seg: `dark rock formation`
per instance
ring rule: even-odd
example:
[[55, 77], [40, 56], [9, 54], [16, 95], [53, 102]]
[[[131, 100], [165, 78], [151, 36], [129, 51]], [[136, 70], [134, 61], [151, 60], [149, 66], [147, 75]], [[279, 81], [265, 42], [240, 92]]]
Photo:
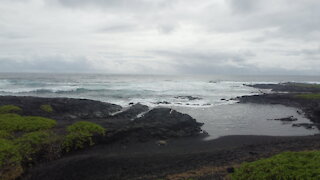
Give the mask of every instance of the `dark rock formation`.
[[145, 105], [143, 105], [139, 103], [135, 104], [128, 108], [127, 110], [123, 111], [120, 112], [113, 115], [113, 118], [118, 118], [131, 120], [132, 119], [137, 118], [138, 115], [149, 110], [149, 107]]
[[274, 119], [272, 120], [283, 121], [288, 122], [297, 121], [298, 119], [292, 116], [288, 116], [290, 117], [278, 118], [279, 119]]
[[[51, 118], [57, 120], [58, 124], [57, 129], [63, 129], [67, 126], [77, 121], [84, 120], [100, 124], [107, 129], [107, 136], [101, 141], [108, 142], [120, 139], [129, 139], [133, 137], [139, 140], [146, 140], [159, 137], [163, 138], [191, 136], [199, 134], [201, 131], [201, 123], [199, 123], [189, 115], [180, 113], [174, 110], [167, 108], [159, 108], [149, 111], [149, 107], [139, 103], [131, 106], [129, 108], [121, 111], [123, 107], [113, 104], [90, 100], [83, 99], [61, 98], [20, 97], [10, 96], [0, 96], [0, 105], [15, 105], [21, 107], [23, 110], [23, 115], [33, 115]], [[46, 112], [41, 109], [40, 106], [45, 104], [52, 105], [53, 112]], [[142, 117], [138, 116], [145, 113]]]
[[157, 105], [164, 104], [172, 104], [170, 102], [164, 101], [159, 101], [153, 104], [159, 104]]
[[179, 137], [194, 136], [200, 134], [201, 130], [202, 123], [199, 123], [189, 115], [180, 113], [174, 110], [167, 108], [157, 108], [148, 112], [143, 116], [132, 121], [125, 127], [118, 130], [112, 136], [117, 139], [122, 139], [135, 138], [141, 141], [145, 141], [151, 138], [161, 138], [163, 139], [173, 137]]
[[256, 84], [250, 85], [244, 84], [247, 86], [262, 89], [271, 89], [272, 91], [279, 92], [300, 92], [298, 93], [305, 92], [320, 92], [320, 86], [315, 84], [297, 83], [293, 83], [288, 82], [288, 83], [270, 84]]
[[191, 101], [194, 100], [200, 100], [203, 98], [191, 96], [177, 96], [174, 98], [179, 99], [186, 99]]
[[291, 127], [303, 127], [307, 129], [311, 129], [315, 127], [320, 127], [319, 124], [309, 123], [296, 123], [291, 125], [293, 126]]
[[[55, 119], [59, 122], [66, 121], [89, 120], [107, 118], [113, 113], [121, 110], [122, 108], [121, 106], [113, 104], [91, 100], [84, 99], [62, 98], [44, 98], [36, 97], [4, 96], [0, 96], [0, 105], [9, 105], [9, 104], [18, 106], [22, 108], [24, 115], [31, 115], [42, 116], [51, 118]], [[53, 108], [53, 112], [47, 112], [43, 111], [40, 107], [42, 105], [49, 105]]]
[[[299, 93], [320, 93], [320, 85], [316, 84], [294, 83], [282, 83], [280, 84], [263, 84], [247, 85], [247, 86], [264, 89], [270, 89], [273, 91], [281, 92], [280, 93], [264, 94], [259, 95], [247, 96], [237, 97], [240, 103], [248, 103], [271, 104], [280, 104], [293, 107], [296, 107], [302, 110], [305, 116], [313, 122], [314, 122], [316, 127], [320, 128], [320, 99], [314, 98], [315, 99], [305, 98], [300, 98]], [[303, 126], [310, 129], [310, 125], [304, 124], [296, 124], [292, 126]], [[300, 110], [298, 113], [301, 114]], [[288, 93], [281, 93], [286, 92]]]
[[304, 115], [312, 121], [316, 123], [320, 123], [320, 100], [318, 99], [309, 99], [297, 98], [294, 93], [279, 94], [275, 93], [276, 94], [265, 94], [261, 95], [245, 96], [239, 97], [238, 99], [240, 103], [248, 103], [269, 104], [279, 104], [294, 107], [296, 107], [300, 109], [304, 112]]

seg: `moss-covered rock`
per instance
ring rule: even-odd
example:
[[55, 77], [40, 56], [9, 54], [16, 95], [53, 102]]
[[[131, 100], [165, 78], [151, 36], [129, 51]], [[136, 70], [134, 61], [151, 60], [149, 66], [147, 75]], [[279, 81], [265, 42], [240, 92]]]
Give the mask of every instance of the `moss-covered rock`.
[[22, 109], [20, 107], [12, 105], [2, 105], [4, 106], [0, 106], [0, 114], [11, 113], [18, 113], [22, 111]]
[[0, 114], [0, 130], [4, 130], [8, 132], [14, 132], [19, 131], [28, 132], [42, 130], [50, 129], [56, 125], [56, 121], [54, 120], [42, 117], [32, 116], [21, 116], [17, 114], [13, 114], [12, 113], [8, 114]]
[[78, 132], [88, 132], [92, 134], [97, 133], [95, 134], [105, 135], [105, 128], [97, 124], [91, 122], [85, 121], [79, 121], [67, 127], [67, 132], [71, 133]]
[[51, 113], [54, 111], [51, 105], [47, 104], [43, 104], [45, 105], [41, 105], [40, 108], [42, 110], [46, 112]]

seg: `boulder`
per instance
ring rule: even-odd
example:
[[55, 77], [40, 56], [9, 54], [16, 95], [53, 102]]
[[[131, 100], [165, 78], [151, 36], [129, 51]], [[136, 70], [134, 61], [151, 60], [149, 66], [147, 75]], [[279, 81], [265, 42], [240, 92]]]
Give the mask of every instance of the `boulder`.
[[169, 108], [156, 108], [151, 110], [145, 114], [143, 116], [132, 121], [125, 127], [118, 130], [113, 136], [117, 138], [136, 138], [140, 141], [146, 141], [151, 138], [157, 138], [164, 139], [172, 137], [181, 137], [194, 136], [199, 135], [201, 131], [201, 126], [204, 124], [198, 122], [190, 116], [176, 111]]
[[174, 98], [179, 99], [186, 99], [191, 101], [194, 100], [200, 100], [203, 98], [191, 96], [177, 96]]
[[112, 119], [113, 118], [126, 119], [130, 120], [131, 119], [137, 118], [138, 115], [149, 110], [149, 107], [145, 105], [143, 105], [139, 103], [138, 103], [136, 104], [135, 104], [131, 106], [126, 110], [113, 115]]

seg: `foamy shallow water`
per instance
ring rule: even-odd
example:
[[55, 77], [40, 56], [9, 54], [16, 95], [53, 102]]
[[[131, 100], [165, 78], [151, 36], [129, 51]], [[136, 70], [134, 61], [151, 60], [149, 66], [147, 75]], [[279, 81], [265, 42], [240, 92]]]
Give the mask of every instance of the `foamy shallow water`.
[[[292, 127], [292, 123], [310, 123], [310, 120], [297, 113], [297, 109], [292, 107], [288, 107], [281, 105], [272, 105], [250, 104], [233, 104], [229, 105], [224, 105], [212, 107], [202, 108], [174, 107], [171, 107], [176, 110], [190, 115], [198, 121], [204, 123], [202, 129], [208, 132], [210, 136], [206, 139], [214, 139], [222, 136], [231, 135], [259, 135], [282, 136], [296, 136], [311, 135], [319, 133], [319, 129], [306, 129], [303, 127]], [[293, 116], [299, 119], [297, 121], [284, 123], [280, 121], [270, 120], [269, 119], [283, 118], [284, 117]]]
[[[158, 106], [159, 104], [167, 104], [177, 106], [188, 106], [192, 107], [199, 106], [211, 106], [234, 103], [231, 101], [221, 101], [222, 98], [229, 99], [238, 96], [259, 93], [259, 90], [242, 85], [249, 82], [243, 81], [221, 80], [212, 81], [208, 78], [176, 77], [178, 76], [138, 76], [94, 75], [65, 75], [43, 74], [34, 74], [18, 75], [14, 74], [10, 75], [0, 75], [0, 95], [32, 96], [49, 97], [59, 97], [82, 98], [97, 100], [105, 102], [110, 102], [124, 106], [128, 106], [129, 103], [141, 103], [153, 107]], [[186, 98], [176, 98], [180, 96], [190, 96], [197, 98], [193, 100]]]

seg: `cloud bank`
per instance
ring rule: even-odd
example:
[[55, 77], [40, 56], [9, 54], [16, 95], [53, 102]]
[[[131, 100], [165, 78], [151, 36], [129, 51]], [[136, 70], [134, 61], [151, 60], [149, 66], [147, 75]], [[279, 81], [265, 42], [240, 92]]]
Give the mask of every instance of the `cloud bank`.
[[2, 0], [0, 7], [0, 72], [82, 72], [152, 74], [291, 74], [320, 75], [320, 10], [320, 1], [316, 0], [295, 1], [289, 0], [204, 0], [200, 1], [184, 0]]

